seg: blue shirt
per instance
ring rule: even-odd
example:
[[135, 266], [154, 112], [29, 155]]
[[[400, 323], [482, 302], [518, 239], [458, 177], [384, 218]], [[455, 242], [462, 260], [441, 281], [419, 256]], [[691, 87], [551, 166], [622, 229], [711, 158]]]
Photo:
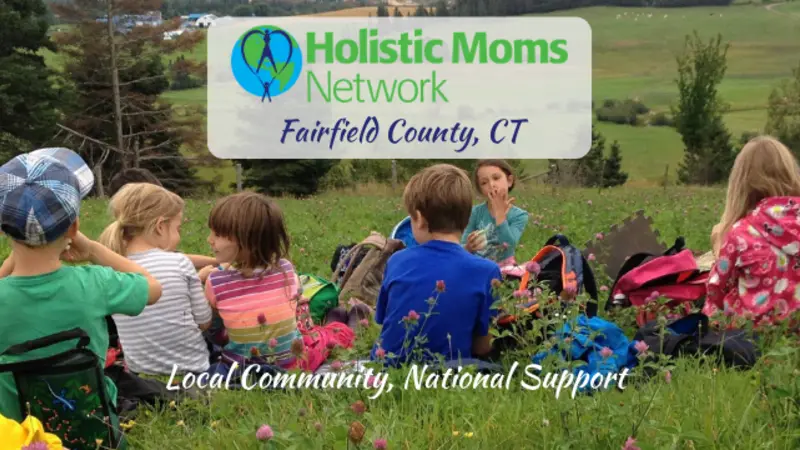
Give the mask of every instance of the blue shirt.
[[[431, 361], [439, 355], [443, 355], [445, 360], [452, 360], [472, 358], [473, 337], [488, 335], [490, 320], [497, 315], [497, 310], [491, 307], [495, 300], [493, 295], [492, 279], [502, 280], [499, 267], [496, 263], [471, 254], [457, 243], [434, 240], [419, 246], [402, 250], [392, 255], [387, 263], [383, 281], [377, 301], [375, 319], [382, 327], [379, 342], [372, 348], [371, 359], [377, 360], [375, 352], [379, 346], [384, 350], [387, 364], [392, 365], [409, 361], [420, 362]], [[404, 320], [412, 310], [419, 314], [416, 325], [407, 324]], [[444, 292], [437, 292], [437, 284], [440, 280], [444, 282]], [[415, 343], [417, 336], [424, 337], [424, 341]], [[414, 355], [414, 350], [423, 351], [424, 355]]]
[[488, 206], [485, 202], [473, 207], [469, 222], [462, 237], [462, 245], [466, 244], [469, 234], [477, 230], [486, 230], [487, 247], [476, 252], [477, 255], [497, 262], [501, 262], [514, 255], [522, 234], [528, 222], [529, 216], [526, 211], [516, 206], [512, 206], [504, 222], [498, 225], [488, 210]]

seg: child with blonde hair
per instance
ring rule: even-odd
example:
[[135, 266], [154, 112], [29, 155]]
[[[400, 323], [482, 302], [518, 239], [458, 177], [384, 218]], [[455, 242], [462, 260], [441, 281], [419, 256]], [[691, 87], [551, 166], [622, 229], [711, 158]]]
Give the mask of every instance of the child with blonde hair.
[[771, 136], [761, 136], [750, 140], [738, 154], [729, 178], [725, 208], [721, 220], [712, 230], [712, 244], [716, 260], [709, 276], [707, 298], [703, 313], [710, 316], [721, 309], [752, 319], [756, 325], [773, 323], [787, 318], [800, 307], [800, 168], [794, 156], [786, 146]]
[[148, 183], [130, 183], [122, 187], [111, 199], [109, 207], [115, 220], [101, 234], [99, 242], [119, 254], [127, 257], [148, 270], [164, 286], [160, 302], [146, 309], [137, 317], [114, 315], [127, 366], [132, 372], [154, 375], [172, 374], [174, 364], [178, 373], [202, 373], [209, 369], [209, 349], [201, 332], [209, 327], [212, 319], [212, 312], [205, 298], [200, 278], [188, 256], [175, 252], [180, 240], [180, 229], [183, 221], [184, 201], [177, 195], [159, 186]]
[[302, 304], [302, 286], [292, 263], [287, 259], [290, 244], [281, 210], [273, 201], [261, 194], [243, 192], [220, 199], [211, 211], [208, 223], [210, 230], [208, 241], [218, 261], [226, 264], [227, 268], [209, 268], [201, 271], [201, 277], [207, 277], [205, 284], [206, 295], [211, 305], [221, 315], [227, 334], [227, 342], [223, 351], [223, 363], [244, 365], [250, 363], [275, 365], [284, 369], [300, 368], [305, 371], [314, 371], [322, 365], [334, 346], [351, 347], [355, 338], [355, 332], [342, 322], [331, 322], [319, 327], [302, 318], [307, 314], [307, 304]]

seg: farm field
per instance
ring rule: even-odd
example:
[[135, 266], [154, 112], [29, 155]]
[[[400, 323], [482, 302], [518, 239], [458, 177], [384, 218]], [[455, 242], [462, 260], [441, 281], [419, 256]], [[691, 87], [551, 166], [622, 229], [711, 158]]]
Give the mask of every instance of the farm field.
[[[636, 449], [796, 449], [800, 443], [799, 406], [791, 402], [800, 395], [800, 352], [796, 339], [766, 346], [767, 354], [752, 370], [738, 371], [689, 357], [672, 361], [650, 378], [643, 378], [638, 367], [627, 377], [626, 389], [571, 397], [566, 389], [557, 400], [553, 389], [526, 390], [521, 387], [524, 372], [519, 368], [509, 389], [415, 389], [413, 381], [405, 388], [406, 373], [391, 372], [394, 390], [372, 399], [374, 391], [301, 389], [282, 392], [209, 390], [203, 400], [186, 400], [173, 406], [140, 409], [138, 415], [125, 424], [131, 450], [174, 448], [226, 450], [375, 448], [372, 442], [384, 438], [389, 449], [492, 449], [496, 448], [595, 449], [621, 449], [635, 428]], [[668, 245], [681, 234], [693, 250], [707, 251], [709, 231], [719, 217], [725, 191], [718, 189], [612, 189], [599, 193], [594, 190], [541, 190], [521, 185], [515, 202], [532, 214], [517, 254], [520, 259], [530, 258], [557, 229], [581, 249], [587, 241], [640, 208], [645, 210]], [[374, 230], [387, 234], [404, 215], [399, 193], [371, 189], [352, 193], [331, 193], [305, 200], [278, 199], [292, 239], [291, 259], [298, 270], [330, 278], [329, 262], [336, 245], [358, 241]], [[214, 200], [189, 201], [179, 250], [194, 253], [208, 253], [206, 218]], [[89, 199], [82, 208], [82, 230], [95, 239], [107, 223], [106, 202]], [[334, 360], [347, 361], [367, 354], [379, 331], [375, 324], [360, 329], [355, 350], [335, 350]], [[508, 357], [503, 363], [506, 370], [516, 361], [523, 369], [540, 348], [528, 347]], [[347, 443], [348, 426], [357, 420], [367, 429], [359, 447]], [[254, 431], [265, 423], [275, 432], [271, 442], [258, 442]], [[628, 316], [616, 318], [630, 339], [633, 335]], [[349, 407], [362, 399], [367, 411], [359, 416]], [[0, 257], [9, 254], [6, 239], [0, 240]], [[597, 266], [598, 284], [609, 286]]]
[[[648, 8], [596, 7], [554, 12], [550, 16], [577, 16], [586, 19], [591, 26], [593, 35], [594, 99], [597, 105], [606, 99], [638, 98], [655, 112], [667, 111], [678, 95], [674, 81], [677, 74], [676, 55], [682, 48], [685, 37], [697, 30], [705, 41], [721, 33], [724, 41], [730, 44], [726, 77], [720, 87], [720, 95], [730, 108], [724, 119], [736, 140], [744, 131], [761, 132], [766, 122], [766, 105], [769, 94], [781, 81], [790, 77], [792, 69], [800, 63], [800, 7], [797, 2], [768, 5], [748, 4], [723, 7], [670, 8], [664, 9]], [[672, 128], [626, 126], [599, 122], [598, 126], [609, 144], [615, 140], [620, 141], [623, 157], [623, 170], [630, 172], [629, 182], [646, 185], [661, 182], [668, 164], [674, 181], [674, 171], [682, 157], [683, 148], [678, 133]], [[165, 100], [178, 104], [205, 104], [205, 87], [184, 91], [171, 91], [164, 95]], [[364, 17], [375, 12], [375, 8], [365, 7], [330, 12], [322, 15]], [[187, 56], [201, 60], [205, 59], [205, 41]], [[529, 166], [533, 171], [545, 167], [544, 162], [531, 160]], [[57, 67], [60, 61], [57, 55], [47, 54], [47, 61]], [[222, 169], [227, 179], [231, 178], [232, 168]], [[219, 169], [205, 170], [209, 177]]]

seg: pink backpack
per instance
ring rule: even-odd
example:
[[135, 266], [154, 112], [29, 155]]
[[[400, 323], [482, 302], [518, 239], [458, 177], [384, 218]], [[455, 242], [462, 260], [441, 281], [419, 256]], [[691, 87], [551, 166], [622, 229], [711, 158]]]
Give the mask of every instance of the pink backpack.
[[[684, 238], [678, 238], [674, 246], [661, 255], [639, 253], [632, 256], [621, 267], [610, 293], [606, 306], [606, 310], [618, 307], [637, 307], [637, 323], [641, 327], [658, 316], [657, 300], [662, 296], [670, 300], [664, 306], [669, 310], [682, 309], [677, 318], [691, 313], [692, 306], [701, 306], [706, 296], [706, 287], [709, 271], [700, 269], [691, 250], [684, 248]], [[675, 313], [669, 318], [676, 318]]]

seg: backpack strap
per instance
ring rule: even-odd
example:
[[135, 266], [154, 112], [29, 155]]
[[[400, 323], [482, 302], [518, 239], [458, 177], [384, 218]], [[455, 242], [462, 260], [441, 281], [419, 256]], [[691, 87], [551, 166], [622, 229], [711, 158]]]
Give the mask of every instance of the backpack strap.
[[[545, 245], [531, 258], [530, 262], [536, 262], [540, 264], [544, 264], [560, 255], [562, 258], [562, 282], [565, 283], [568, 281], [563, 278], [566, 271], [566, 255], [562, 248], [552, 245]], [[522, 290], [526, 289], [530, 280], [530, 274], [526, 269], [520, 281], [519, 289]]]
[[74, 329], [64, 331], [36, 339], [12, 346], [5, 350], [1, 355], [11, 355], [18, 356], [29, 352], [35, 350], [47, 347], [67, 341], [75, 339], [79, 339], [76, 348], [80, 349], [85, 348], [89, 345], [90, 339], [87, 333], [83, 330], [79, 328], [72, 328]]

